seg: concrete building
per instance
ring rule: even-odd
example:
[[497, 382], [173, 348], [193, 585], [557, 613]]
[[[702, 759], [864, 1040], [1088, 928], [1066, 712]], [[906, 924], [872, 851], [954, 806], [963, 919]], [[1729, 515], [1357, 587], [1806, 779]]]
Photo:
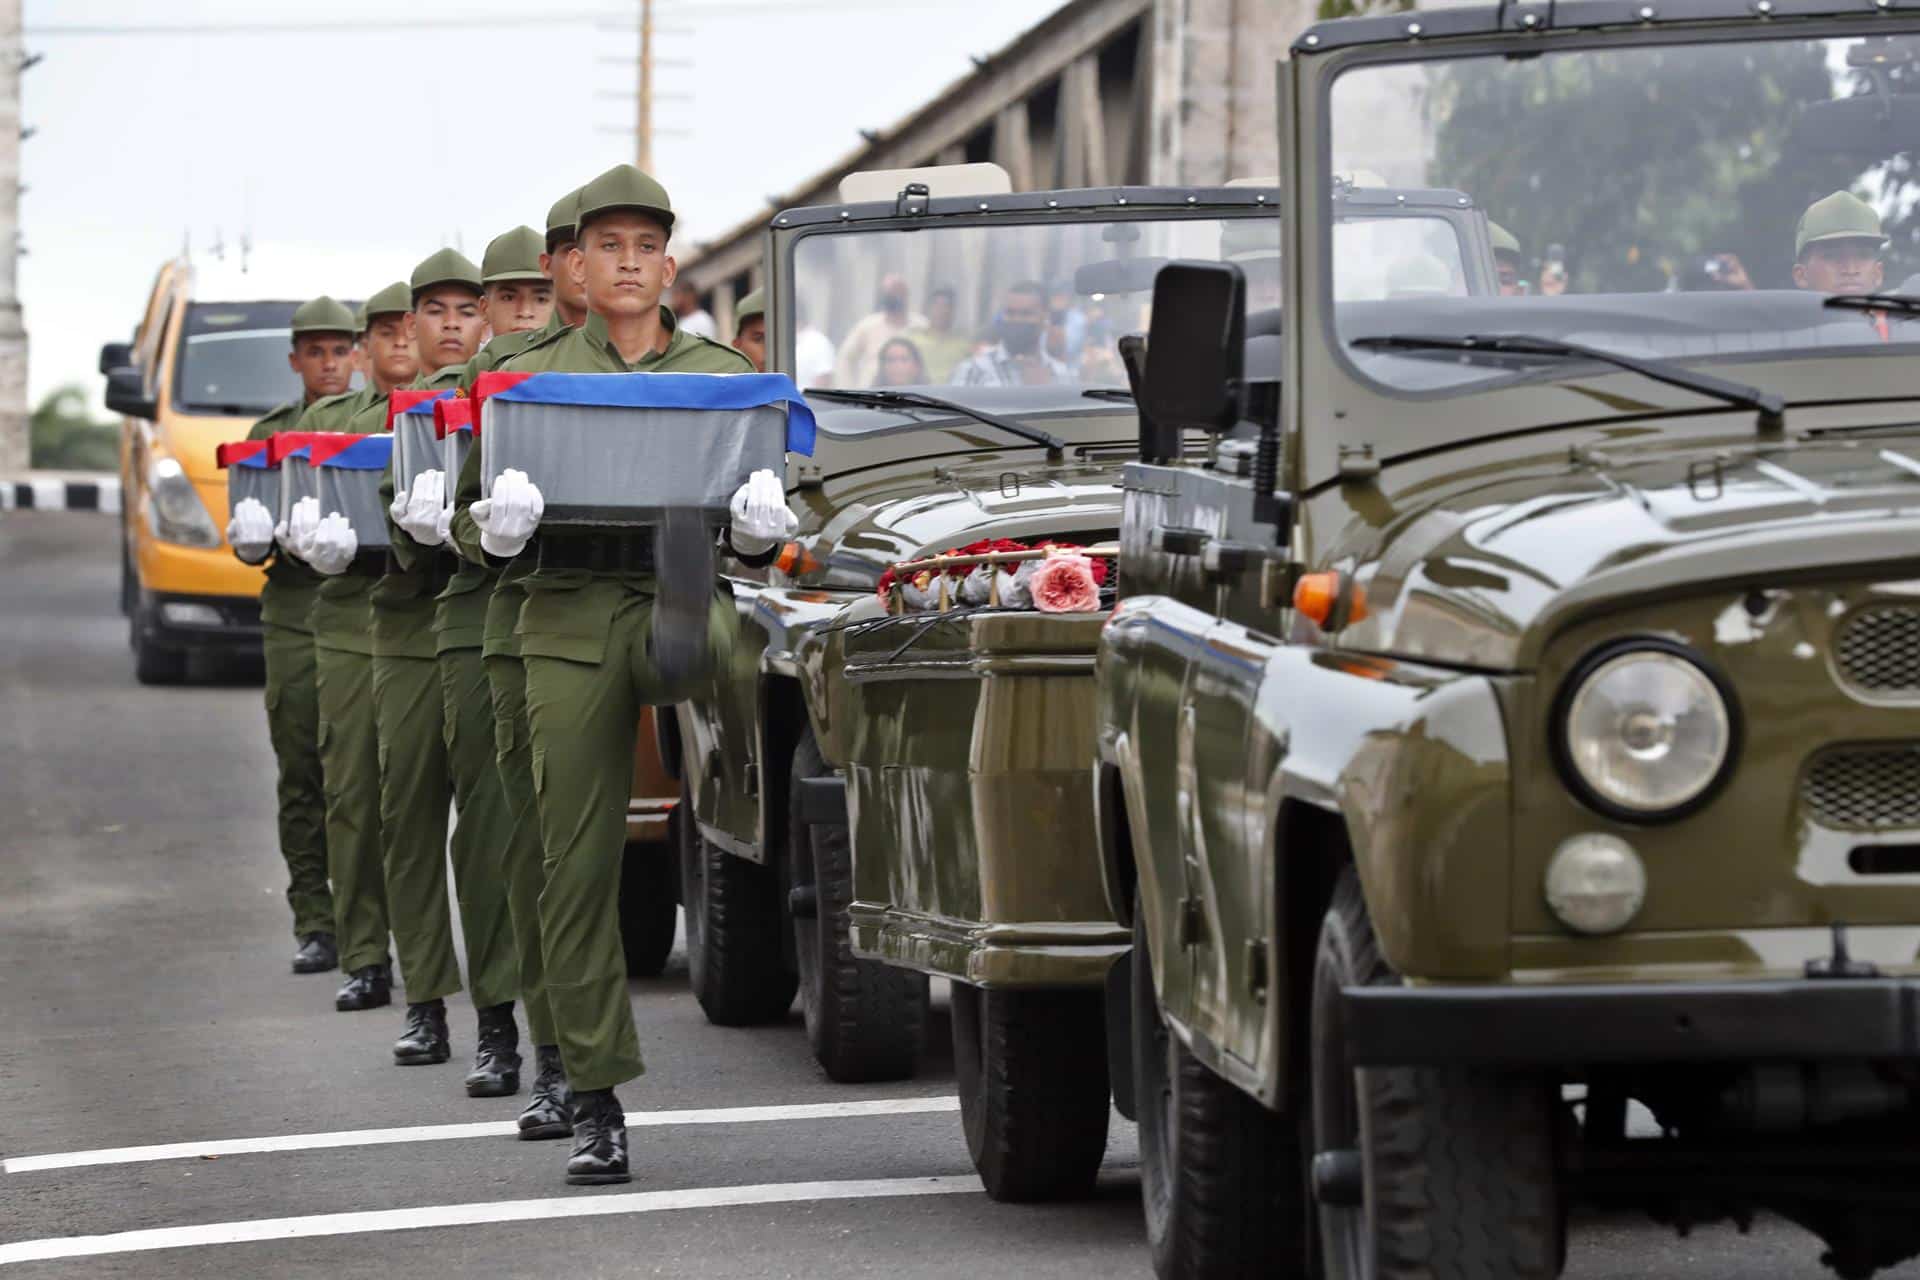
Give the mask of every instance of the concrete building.
[[[1130, 184], [1215, 184], [1232, 178], [1273, 174], [1277, 166], [1273, 69], [1296, 34], [1318, 17], [1310, 0], [1071, 0], [920, 109], [828, 168], [781, 193], [780, 208], [834, 202], [841, 178], [854, 171], [991, 160], [1007, 170], [1016, 190]], [[772, 207], [697, 248], [680, 266], [705, 297], [723, 332], [730, 335], [733, 301], [761, 283], [762, 239]]]
[[29, 435], [27, 407], [27, 339], [16, 287], [18, 243], [21, 139], [20, 82], [25, 57], [22, 28], [22, 0], [0, 0], [0, 475], [25, 473], [29, 460]]

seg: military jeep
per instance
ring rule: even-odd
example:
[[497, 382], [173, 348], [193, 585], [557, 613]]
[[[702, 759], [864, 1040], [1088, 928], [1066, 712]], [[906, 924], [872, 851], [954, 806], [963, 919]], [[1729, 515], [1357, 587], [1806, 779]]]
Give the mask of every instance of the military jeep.
[[[1920, 1250], [1920, 642], [1920, 294], [1913, 290], [1920, 13], [1897, 4], [1518, 2], [1327, 22], [1304, 33], [1281, 72], [1283, 310], [1242, 319], [1244, 285], [1230, 264], [1171, 265], [1159, 276], [1140, 390], [1143, 460], [1126, 468], [1118, 603], [1100, 641], [1094, 794], [1109, 906], [1134, 943], [1108, 980], [1116, 1094], [1139, 1116], [1144, 1210], [1159, 1275], [1547, 1277], [1563, 1268], [1573, 1205], [1641, 1209], [1677, 1228], [1774, 1212], [1810, 1229], [1834, 1272], [1863, 1278]], [[1353, 227], [1350, 193], [1373, 185], [1456, 192], [1501, 225], [1517, 267], [1499, 292], [1476, 292], [1439, 226], [1405, 252]], [[1214, 435], [1204, 460], [1167, 447], [1190, 427]]]
[[[890, 200], [784, 212], [773, 218], [768, 295], [775, 368], [800, 374], [820, 424], [816, 451], [789, 478], [799, 534], [767, 571], [731, 571], [744, 636], [708, 693], [678, 709], [687, 920], [692, 985], [711, 1021], [740, 1025], [785, 1017], [798, 987], [812, 1050], [829, 1077], [846, 1082], [902, 1078], [914, 1072], [927, 1025], [930, 974], [954, 981], [954, 1029], [967, 1135], [990, 1192], [1010, 1199], [1062, 1195], [1091, 1186], [1105, 1147], [1110, 1108], [1102, 1024], [1102, 980], [1129, 938], [1105, 911], [1086, 783], [1092, 748], [1092, 659], [1103, 611], [1045, 615], [1002, 601], [881, 600], [881, 580], [898, 564], [987, 540], [1026, 545], [1110, 543], [1120, 524], [1120, 468], [1135, 454], [1136, 416], [1117, 339], [1141, 327], [1156, 271], [1170, 259], [1237, 257], [1278, 291], [1276, 191], [1270, 187], [943, 193], [938, 170]], [[821, 343], [837, 350], [830, 375], [803, 369]], [[911, 291], [894, 324], [872, 300]], [[905, 334], [910, 350], [871, 335], [880, 326]]]

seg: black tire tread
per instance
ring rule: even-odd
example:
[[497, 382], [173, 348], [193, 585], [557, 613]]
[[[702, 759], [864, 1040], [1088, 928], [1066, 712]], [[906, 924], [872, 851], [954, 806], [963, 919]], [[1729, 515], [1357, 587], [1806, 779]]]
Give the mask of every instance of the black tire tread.
[[710, 1023], [722, 1026], [757, 1026], [782, 1018], [792, 1005], [798, 979], [785, 966], [781, 953], [778, 879], [773, 869], [729, 854], [701, 836], [685, 791], [681, 802], [685, 816], [679, 830], [683, 860], [697, 860], [701, 875], [685, 877], [684, 892], [691, 897], [705, 883], [705, 903], [688, 903], [689, 968], [695, 994]]
[[1106, 1057], [1104, 995], [1100, 990], [985, 990], [956, 983], [953, 988], [955, 1059], [964, 1131], [970, 1155], [989, 1197], [1002, 1202], [1032, 1202], [1083, 1197], [1092, 1190], [1106, 1150], [1111, 1107]]
[[[803, 993], [807, 1029], [814, 1056], [830, 1079], [843, 1083], [866, 1083], [907, 1079], [915, 1073], [924, 1039], [930, 999], [927, 975], [854, 955], [851, 944], [852, 856], [850, 828], [841, 824], [805, 824], [799, 820], [798, 790], [804, 779], [832, 773], [810, 729], [795, 749], [789, 829], [793, 834], [795, 863], [804, 855], [810, 860], [816, 897], [817, 955], [814, 980]], [[807, 945], [804, 931], [796, 928], [796, 948]]]
[[[1377, 1273], [1381, 1280], [1550, 1280], [1560, 1271], [1560, 1219], [1553, 1142], [1553, 1103], [1548, 1082], [1538, 1075], [1461, 1069], [1391, 1068], [1361, 1070], [1362, 1132], [1368, 1152]], [[1356, 875], [1349, 868], [1337, 885], [1328, 916], [1344, 932], [1355, 985], [1398, 981], [1379, 950]]]

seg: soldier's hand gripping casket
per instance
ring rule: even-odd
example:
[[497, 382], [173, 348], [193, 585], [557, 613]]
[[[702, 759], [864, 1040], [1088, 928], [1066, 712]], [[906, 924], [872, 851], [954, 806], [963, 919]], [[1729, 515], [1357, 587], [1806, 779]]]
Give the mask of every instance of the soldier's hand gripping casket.
[[753, 471], [747, 481], [736, 490], [730, 503], [731, 519], [729, 538], [736, 553], [750, 557], [765, 553], [770, 547], [792, 535], [798, 527], [797, 519], [787, 505], [785, 488], [781, 478], [768, 468]]
[[310, 550], [306, 557], [310, 565], [321, 574], [335, 576], [345, 571], [357, 553], [359, 545], [357, 536], [349, 520], [338, 512], [333, 512], [319, 522], [310, 543]]
[[248, 563], [257, 564], [264, 560], [270, 552], [275, 534], [275, 521], [265, 505], [253, 498], [245, 498], [235, 505], [226, 532], [227, 539], [238, 558]]
[[310, 563], [309, 557], [312, 550], [314, 536], [320, 522], [318, 502], [315, 497], [304, 497], [295, 503], [284, 526], [284, 532], [279, 534], [281, 545], [296, 558]]
[[495, 478], [489, 497], [475, 502], [470, 510], [481, 532], [481, 546], [490, 555], [503, 558], [513, 557], [523, 549], [537, 527], [544, 512], [544, 499], [539, 489], [522, 470], [508, 469]]
[[442, 517], [446, 514], [445, 475], [441, 470], [428, 469], [416, 476], [411, 492], [395, 500], [393, 510], [394, 522], [423, 546], [439, 546], [446, 540]]

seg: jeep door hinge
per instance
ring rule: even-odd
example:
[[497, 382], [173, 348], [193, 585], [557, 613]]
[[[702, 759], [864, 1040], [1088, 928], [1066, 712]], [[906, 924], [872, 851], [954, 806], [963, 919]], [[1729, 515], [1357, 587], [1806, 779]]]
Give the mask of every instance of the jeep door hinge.
[[1178, 943], [1183, 948], [1190, 948], [1201, 944], [1204, 938], [1204, 918], [1199, 899], [1195, 897], [1184, 897], [1179, 904], [1178, 931]]
[[1249, 994], [1258, 1003], [1265, 1003], [1268, 987], [1268, 943], [1263, 939], [1248, 939], [1246, 946], [1246, 983]]

